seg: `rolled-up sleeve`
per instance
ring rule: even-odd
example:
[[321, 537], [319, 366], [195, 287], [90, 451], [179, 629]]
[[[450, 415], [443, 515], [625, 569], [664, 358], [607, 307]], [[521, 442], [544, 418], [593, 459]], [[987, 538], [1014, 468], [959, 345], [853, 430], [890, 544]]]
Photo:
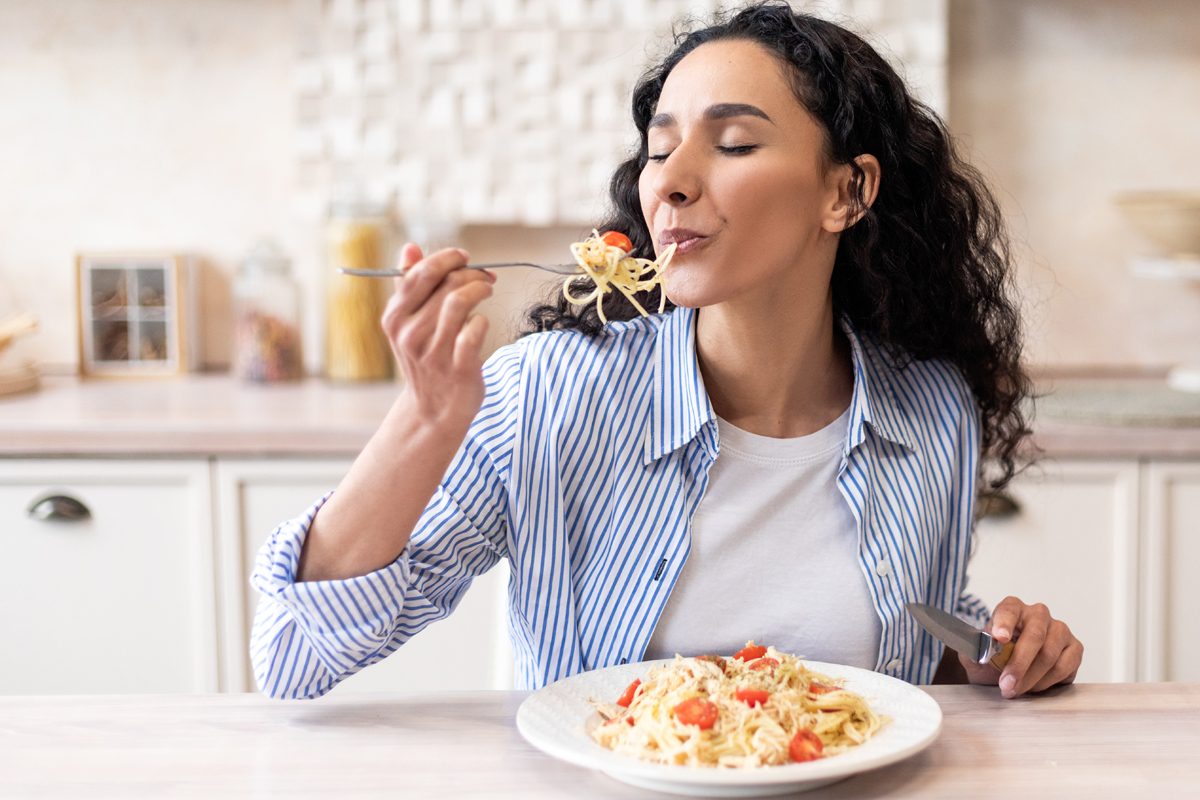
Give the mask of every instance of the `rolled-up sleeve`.
[[519, 423], [520, 352], [515, 346], [500, 350], [484, 367], [488, 389], [483, 406], [399, 558], [383, 569], [347, 580], [298, 582], [295, 578], [304, 541], [315, 515], [333, 492], [324, 496], [302, 515], [277, 527], [258, 553], [250, 583], [261, 594], [249, 646], [255, 677], [261, 692], [275, 698], [312, 698], [327, 692], [340, 681], [391, 654], [427, 625], [452, 613], [474, 579], [507, 555], [506, 539], [508, 504], [507, 468]]

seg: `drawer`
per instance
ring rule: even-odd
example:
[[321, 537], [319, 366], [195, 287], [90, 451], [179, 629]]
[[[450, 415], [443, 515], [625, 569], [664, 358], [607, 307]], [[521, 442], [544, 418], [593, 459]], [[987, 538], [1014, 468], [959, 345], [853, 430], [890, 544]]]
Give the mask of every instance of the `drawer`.
[[[217, 690], [217, 648], [210, 465], [206, 459], [174, 460], [0, 459], [0, 641], [4, 641], [4, 658], [0, 660], [0, 694], [167, 693]], [[39, 498], [52, 493], [73, 497], [91, 512], [85, 520], [69, 521], [36, 520], [28, 509]]]

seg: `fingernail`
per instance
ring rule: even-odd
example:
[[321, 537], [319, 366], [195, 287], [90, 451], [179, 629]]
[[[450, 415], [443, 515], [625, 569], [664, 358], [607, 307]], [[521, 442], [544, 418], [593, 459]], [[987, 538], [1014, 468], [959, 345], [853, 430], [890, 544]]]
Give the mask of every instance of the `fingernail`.
[[1006, 696], [1012, 693], [1017, 682], [1014, 676], [1010, 675], [1005, 675], [1000, 679], [999, 684], [1002, 691]]
[[1010, 636], [1010, 631], [1005, 628], [998, 628], [993, 632], [994, 638], [1004, 639], [1007, 640]]

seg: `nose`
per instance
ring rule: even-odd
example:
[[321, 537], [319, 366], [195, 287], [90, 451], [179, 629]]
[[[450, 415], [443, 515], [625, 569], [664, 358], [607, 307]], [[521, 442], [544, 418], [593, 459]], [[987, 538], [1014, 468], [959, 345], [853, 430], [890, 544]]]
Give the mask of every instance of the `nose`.
[[651, 184], [651, 189], [661, 202], [676, 208], [683, 207], [695, 202], [701, 193], [701, 181], [697, 170], [695, 160], [686, 144], [680, 144], [670, 154], [660, 167]]

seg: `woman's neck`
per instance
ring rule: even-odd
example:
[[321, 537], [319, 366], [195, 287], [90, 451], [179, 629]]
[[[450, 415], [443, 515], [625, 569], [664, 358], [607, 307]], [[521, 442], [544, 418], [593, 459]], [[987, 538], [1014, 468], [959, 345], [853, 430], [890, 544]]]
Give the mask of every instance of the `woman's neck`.
[[775, 438], [793, 438], [814, 433], [835, 421], [849, 405], [853, 389], [853, 373], [849, 343], [835, 322], [831, 290], [824, 297], [776, 295], [765, 303], [732, 301], [700, 309], [697, 321], [697, 357], [715, 414], [744, 431]]

